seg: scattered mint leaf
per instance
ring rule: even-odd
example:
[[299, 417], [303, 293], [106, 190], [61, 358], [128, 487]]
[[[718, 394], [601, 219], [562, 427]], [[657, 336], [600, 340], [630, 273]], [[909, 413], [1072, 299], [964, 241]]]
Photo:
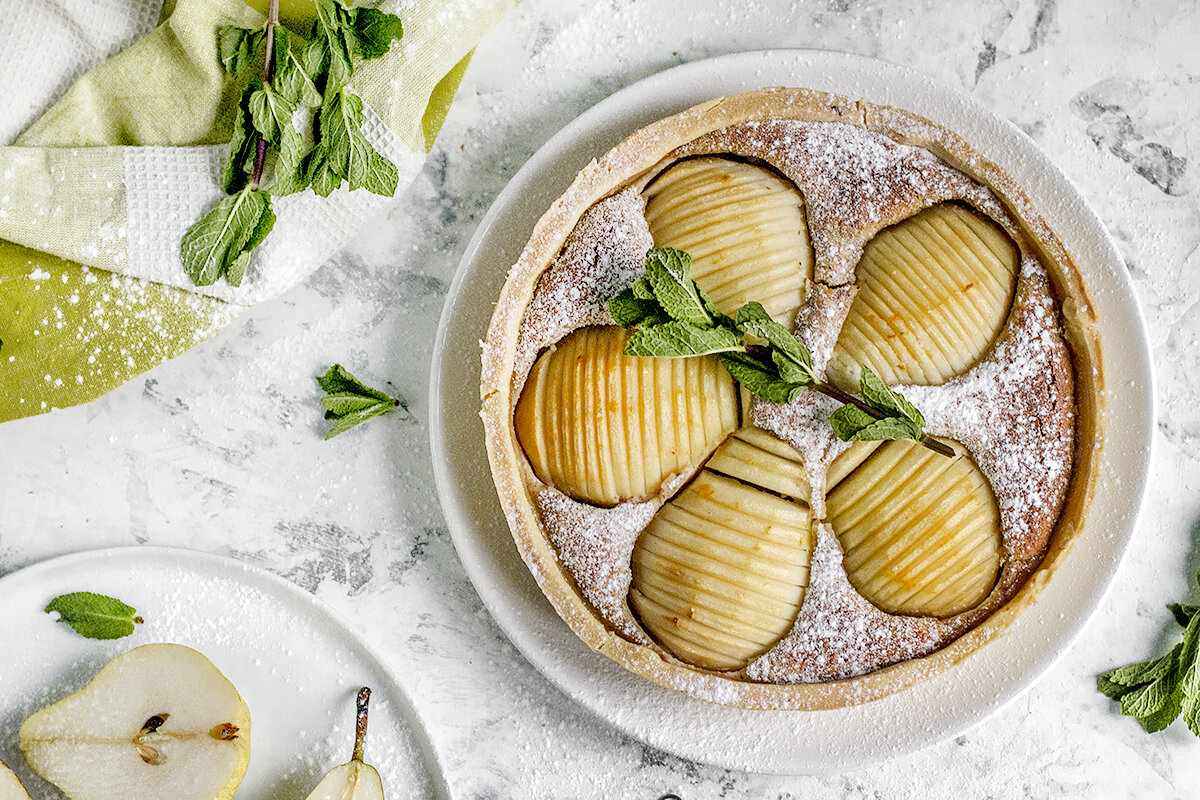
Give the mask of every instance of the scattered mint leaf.
[[229, 195], [218, 202], [184, 235], [181, 245], [181, 254], [185, 270], [197, 286], [211, 285], [224, 274], [233, 286], [239, 285], [248, 263], [251, 251], [266, 237], [275, 221], [270, 194], [249, 184], [236, 193]]
[[113, 597], [89, 592], [74, 592], [55, 597], [44, 609], [45, 613], [58, 612], [60, 621], [69, 625], [82, 636], [94, 639], [113, 639], [122, 638], [133, 633], [136, 625], [144, 622], [134, 608]]
[[[1147, 732], [1156, 732], [1165, 728], [1181, 715], [1194, 735], [1200, 736], [1200, 614], [1196, 613], [1197, 607], [1173, 603], [1170, 608], [1177, 622], [1185, 626], [1182, 639], [1165, 656], [1111, 670], [1097, 677], [1097, 689], [1114, 701], [1119, 702], [1122, 714], [1135, 717]], [[1196, 581], [1200, 585], [1200, 573]]]
[[364, 385], [339, 364], [335, 364], [322, 376], [316, 377], [319, 387], [327, 394], [320, 401], [325, 410], [324, 417], [335, 421], [325, 438], [330, 439], [373, 417], [401, 408], [407, 417], [407, 406], [402, 399]]

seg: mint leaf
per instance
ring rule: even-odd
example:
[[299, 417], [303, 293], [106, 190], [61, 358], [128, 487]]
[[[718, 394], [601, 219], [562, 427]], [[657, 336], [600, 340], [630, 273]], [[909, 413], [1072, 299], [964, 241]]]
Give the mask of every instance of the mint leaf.
[[609, 309], [616, 323], [625, 328], [641, 327], [662, 324], [671, 320], [656, 300], [636, 297], [632, 289], [627, 289], [614, 296], [609, 302]]
[[629, 288], [629, 290], [635, 298], [646, 300], [656, 300], [653, 289], [646, 278], [642, 277], [635, 281]]
[[315, 377], [319, 387], [328, 394], [320, 400], [325, 410], [324, 418], [336, 420], [326, 435], [326, 440], [338, 435], [373, 417], [401, 408], [407, 418], [407, 406], [402, 399], [364, 385], [339, 364], [335, 364], [322, 376]]
[[214, 284], [222, 275], [228, 274], [230, 283], [238, 286], [249, 260], [250, 252], [265, 238], [275, 221], [269, 193], [255, 187], [247, 186], [239, 191], [220, 200], [195, 224], [185, 234], [181, 243], [181, 258], [186, 272], [198, 287]]
[[741, 339], [737, 334], [727, 329], [706, 327], [675, 320], [640, 329], [629, 338], [624, 347], [624, 354], [635, 356], [681, 357], [696, 356], [742, 349]]
[[248, 29], [232, 26], [220, 26], [217, 31], [219, 56], [226, 73], [235, 77], [241, 74], [252, 66], [262, 64], [257, 53], [264, 41], [266, 33], [265, 29]]
[[737, 310], [734, 319], [740, 330], [747, 334], [767, 341], [772, 346], [772, 359], [778, 368], [782, 379], [790, 382], [808, 385], [820, 382], [814, 369], [810, 351], [792, 332], [771, 318], [762, 305], [756, 301], [744, 305]]
[[285, 128], [292, 128], [292, 117], [297, 107], [268, 85], [262, 85], [251, 93], [248, 105], [254, 127], [269, 145], [278, 147]]
[[864, 400], [873, 407], [889, 416], [896, 416], [912, 422], [919, 430], [926, 424], [923, 415], [910, 403], [889, 387], [868, 366], [862, 365], [860, 376], [860, 391]]
[[698, 288], [690, 277], [690, 254], [672, 248], [650, 248], [645, 257], [645, 277], [657, 300], [673, 320], [695, 326], [710, 326], [714, 324], [714, 316], [709, 312]]
[[230, 154], [222, 173], [221, 186], [227, 194], [241, 190], [247, 184], [249, 173], [252, 169], [256, 151], [256, 135], [249, 108], [249, 101], [254, 92], [253, 87], [248, 87], [242, 96], [237, 107], [230, 144]]
[[137, 624], [143, 621], [134, 608], [115, 598], [90, 592], [74, 592], [55, 597], [44, 609], [45, 613], [58, 612], [60, 621], [69, 625], [82, 636], [94, 639], [113, 639], [122, 638], [133, 633]]
[[351, 56], [345, 30], [353, 24], [346, 6], [336, 0], [317, 0], [316, 5], [317, 15], [312, 38], [321, 40], [328, 62], [328, 74], [326, 88], [326, 94], [339, 91], [349, 83], [353, 70]]
[[728, 373], [750, 392], [771, 402], [779, 404], [785, 404], [793, 401], [804, 391], [805, 387], [782, 380], [773, 364], [768, 364], [747, 353], [730, 352], [720, 354], [720, 361]]
[[320, 107], [322, 97], [314, 82], [320, 76], [321, 52], [305, 43], [297, 54], [293, 49], [292, 38], [285, 28], [279, 27], [276, 31], [276, 37], [272, 83], [276, 90], [294, 107], [303, 106], [313, 108]]
[[352, 54], [359, 59], [372, 59], [380, 57], [387, 53], [393, 41], [400, 39], [403, 34], [403, 27], [399, 17], [368, 7], [353, 8], [353, 24], [350, 29]]
[[1165, 728], [1181, 715], [1194, 735], [1200, 736], [1200, 623], [1195, 606], [1173, 603], [1170, 607], [1177, 621], [1188, 618], [1182, 641], [1163, 657], [1121, 667], [1098, 676], [1097, 689], [1119, 703], [1123, 714], [1135, 717], [1146, 731], [1153, 733]]
[[1182, 627], [1187, 627], [1191, 620], [1200, 610], [1200, 606], [1189, 605], [1185, 604], [1173, 603], [1168, 606], [1177, 623]]

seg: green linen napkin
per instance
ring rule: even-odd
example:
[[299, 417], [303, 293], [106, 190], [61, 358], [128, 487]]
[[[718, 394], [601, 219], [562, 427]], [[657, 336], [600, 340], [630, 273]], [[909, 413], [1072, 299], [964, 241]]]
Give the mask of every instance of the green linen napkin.
[[[206, 192], [220, 192], [209, 176], [208, 163], [228, 139], [237, 90], [224, 74], [217, 55], [216, 28], [221, 25], [258, 26], [264, 16], [241, 0], [169, 0], [158, 28], [82, 77], [9, 147], [0, 147], [0, 422], [91, 401], [152, 367], [183, 352], [224, 327], [250, 303], [280, 293], [320, 263], [298, 269], [285, 252], [273, 255], [292, 272], [267, 265], [259, 293], [220, 287], [202, 295], [164, 257], [147, 266], [138, 242], [155, 240], [176, 250], [180, 232], [167, 225], [132, 238], [127, 228], [148, 225], [134, 206], [177, 202], [156, 170], [159, 163], [191, 163]], [[402, 17], [405, 35], [385, 57], [359, 65], [352, 86], [383, 126], [376, 129], [390, 142], [388, 156], [401, 163], [401, 192], [434, 142], [477, 40], [518, 0], [385, 0], [379, 7]], [[304, 226], [314, 213], [322, 212], [324, 258], [351, 238], [364, 212], [388, 201], [359, 191], [321, 200], [307, 190], [293, 214], [293, 226]], [[283, 22], [299, 32], [307, 32], [313, 8], [304, 0], [285, 1], [280, 9]], [[188, 220], [196, 217], [187, 205], [210, 200], [189, 196], [178, 199]], [[163, 195], [144, 196], [147, 184]], [[266, 0], [249, 0], [265, 10]]]

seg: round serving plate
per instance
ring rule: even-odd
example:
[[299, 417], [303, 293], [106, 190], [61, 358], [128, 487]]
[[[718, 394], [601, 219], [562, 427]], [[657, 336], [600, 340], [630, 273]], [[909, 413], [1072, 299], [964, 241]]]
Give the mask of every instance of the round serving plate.
[[[679, 66], [625, 88], [584, 113], [547, 142], [502, 190], [468, 246], [441, 316], [431, 376], [432, 446], [438, 489], [456, 548], [485, 605], [524, 656], [563, 692], [627, 734], [682, 757], [746, 771], [791, 774], [827, 773], [852, 768], [914, 750], [964, 731], [1017, 697], [1063, 656], [1104, 597], [1132, 536], [1146, 486], [1155, 409], [1150, 353], [1144, 325], [1126, 268], [1104, 227], [1069, 180], [1024, 133], [964, 94], [910, 69], [849, 54], [806, 50], [739, 53]], [[957, 132], [979, 152], [1010, 173], [1075, 256], [1099, 315], [1105, 374], [1123, 378], [1108, 385], [1105, 454], [1087, 527], [1038, 598], [1003, 635], [950, 669], [905, 691], [862, 705], [826, 711], [751, 711], [712, 704], [660, 687], [588, 649], [557, 616], [521, 560], [492, 487], [476, 390], [480, 379], [479, 346], [509, 267], [515, 262], [539, 217], [570, 183], [578, 170], [642, 126], [712, 98], [768, 86], [808, 87], [907, 109]]]
[[[238, 799], [305, 798], [329, 769], [348, 760], [355, 737], [355, 696], [362, 685], [372, 689], [366, 759], [380, 771], [387, 798], [449, 798], [438, 760], [412, 702], [379, 657], [325, 605], [287, 580], [232, 559], [178, 548], [128, 547], [79, 553], [50, 559], [0, 578], [0, 601], [5, 621], [0, 668], [0, 759], [14, 769], [34, 800], [64, 797], [54, 787], [34, 774], [19, 751], [16, 734], [23, 720], [35, 711], [84, 687], [110, 659], [139, 645], [162, 641], [187, 645], [205, 654], [235, 685], [251, 711], [252, 753], [248, 771], [237, 793]], [[145, 621], [128, 638], [106, 641], [85, 639], [41, 610], [56, 595], [85, 590], [117, 597], [136, 608]]]

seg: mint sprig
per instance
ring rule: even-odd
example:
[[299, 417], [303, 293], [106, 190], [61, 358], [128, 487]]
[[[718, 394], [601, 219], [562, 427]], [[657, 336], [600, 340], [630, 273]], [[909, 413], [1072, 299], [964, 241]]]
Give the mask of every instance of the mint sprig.
[[144, 622], [134, 608], [115, 598], [90, 592], [76, 592], [56, 596], [44, 609], [45, 613], [59, 613], [59, 622], [70, 625], [76, 632], [85, 637], [104, 640], [122, 638], [133, 633], [136, 625]]
[[954, 449], [924, 433], [925, 420], [919, 411], [864, 365], [860, 379], [860, 399], [822, 380], [814, 368], [811, 352], [799, 337], [769, 316], [762, 304], [753, 301], [740, 307], [732, 317], [722, 313], [690, 275], [690, 254], [667, 247], [649, 249], [645, 261], [645, 276], [610, 300], [609, 309], [618, 325], [635, 330], [624, 347], [626, 355], [654, 357], [687, 357], [715, 354], [729, 374], [751, 393], [778, 404], [792, 402], [805, 391], [817, 391], [844, 403], [829, 419], [835, 434], [844, 441], [912, 439], [941, 454], [954, 457]]
[[[1173, 603], [1169, 607], [1176, 622], [1183, 628], [1182, 641], [1161, 657], [1125, 666], [1102, 674], [1097, 679], [1098, 690], [1120, 704], [1121, 713], [1136, 718], [1145, 730], [1152, 733], [1165, 729], [1181, 715], [1192, 733], [1200, 738], [1200, 607]], [[1200, 572], [1195, 578], [1200, 586]]]
[[335, 364], [323, 375], [315, 378], [326, 396], [321, 398], [321, 403], [325, 410], [324, 418], [336, 420], [326, 435], [326, 440], [338, 435], [373, 417], [401, 408], [407, 414], [408, 409], [403, 399], [389, 395], [381, 391], [367, 386], [357, 379], [339, 364]]
[[[197, 286], [211, 285], [223, 276], [231, 285], [239, 287], [254, 249], [267, 237], [275, 221], [271, 197], [291, 194], [310, 187], [325, 197], [343, 184], [388, 196], [396, 192], [399, 170], [375, 149], [363, 133], [363, 102], [349, 87], [356, 61], [380, 58], [404, 32], [399, 18], [372, 8], [354, 8], [342, 0], [316, 0], [317, 18], [306, 41], [278, 25], [278, 0], [271, 0], [265, 25], [255, 30], [223, 25], [217, 32], [219, 55], [224, 71], [243, 86], [235, 117], [228, 161], [221, 177], [221, 186], [230, 196], [214, 204], [183, 238], [180, 251], [184, 269]], [[273, 178], [268, 188], [262, 185], [269, 154], [273, 154]], [[262, 65], [259, 74], [253, 75], [254, 65]]]

